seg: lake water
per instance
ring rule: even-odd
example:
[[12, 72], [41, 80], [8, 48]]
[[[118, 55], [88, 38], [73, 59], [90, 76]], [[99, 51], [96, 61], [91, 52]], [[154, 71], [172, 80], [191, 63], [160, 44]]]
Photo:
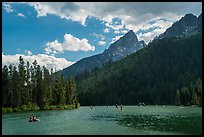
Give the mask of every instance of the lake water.
[[[143, 107], [135, 106], [123, 106], [123, 110], [117, 109], [113, 106], [105, 107], [107, 106], [93, 106], [93, 110], [88, 107], [80, 107], [79, 109], [71, 110], [50, 110], [46, 111], [26, 112], [22, 112], [6, 114], [2, 115], [2, 135], [15, 134], [35, 134], [39, 135], [44, 134], [51, 134], [56, 135], [66, 134], [64, 135], [77, 134], [89, 135], [96, 134], [105, 135], [109, 134], [120, 135], [128, 134], [141, 135], [153, 135], [160, 134], [158, 135], [179, 134], [202, 134], [202, 108], [198, 107], [185, 107], [181, 108], [177, 106], [147, 106]], [[28, 120], [31, 115], [37, 115], [40, 121], [36, 122], [28, 122]]]

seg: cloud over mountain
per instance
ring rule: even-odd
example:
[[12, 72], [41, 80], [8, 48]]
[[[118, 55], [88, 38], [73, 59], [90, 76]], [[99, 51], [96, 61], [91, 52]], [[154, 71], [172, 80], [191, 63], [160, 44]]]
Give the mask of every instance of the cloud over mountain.
[[[21, 4], [27, 4], [35, 9], [37, 13], [37, 17], [43, 17], [49, 15], [55, 15], [60, 17], [60, 18], [74, 21], [86, 26], [86, 19], [89, 17], [94, 17], [104, 22], [104, 24], [107, 28], [103, 31], [106, 33], [109, 32], [109, 28], [113, 30], [115, 34], [123, 33], [122, 29], [132, 30], [137, 34], [139, 30], [143, 26], [148, 26], [147, 22], [152, 20], [156, 20], [156, 23], [160, 21], [155, 19], [166, 18], [170, 21], [166, 21], [160, 24], [161, 30], [156, 30], [151, 32], [144, 35], [144, 39], [147, 44], [150, 40], [150, 36], [157, 36], [158, 32], [164, 32], [162, 31], [169, 27], [169, 23], [175, 22], [177, 20], [182, 16], [188, 13], [192, 13], [195, 15], [199, 15], [202, 10], [202, 4], [199, 2], [123, 2], [122, 4], [119, 2], [51, 2], [53, 3], [47, 2], [30, 2], [26, 3], [24, 2]], [[11, 11], [12, 5], [14, 3], [4, 3], [4, 7], [7, 11]], [[120, 24], [114, 25], [113, 18], [117, 18], [122, 21]]]

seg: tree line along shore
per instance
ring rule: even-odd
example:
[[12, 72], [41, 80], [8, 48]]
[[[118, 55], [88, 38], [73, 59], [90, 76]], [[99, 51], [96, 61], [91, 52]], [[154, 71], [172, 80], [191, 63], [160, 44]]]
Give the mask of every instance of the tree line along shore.
[[51, 73], [45, 66], [42, 67], [38, 65], [36, 59], [31, 65], [28, 60], [26, 64], [21, 56], [19, 58], [19, 63], [18, 67], [11, 64], [8, 66], [5, 65], [2, 69], [2, 113], [11, 112], [27, 111], [46, 110], [69, 109], [74, 109], [79, 108], [80, 104], [79, 105], [78, 99], [76, 95], [77, 88], [76, 87], [76, 83], [73, 77], [70, 77], [66, 79], [62, 75], [60, 78], [56, 78], [52, 77], [53, 69], [51, 69]]

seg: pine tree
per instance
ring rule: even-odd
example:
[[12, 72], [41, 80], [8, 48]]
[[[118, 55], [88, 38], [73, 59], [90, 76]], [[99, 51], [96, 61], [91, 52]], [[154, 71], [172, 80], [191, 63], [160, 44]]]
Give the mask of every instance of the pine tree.
[[19, 91], [20, 97], [19, 102], [21, 107], [22, 104], [24, 104], [28, 103], [28, 92], [26, 92], [26, 87], [25, 89], [26, 82], [25, 71], [26, 73], [24, 63], [22, 56], [20, 56], [19, 59], [19, 67], [18, 65], [19, 73]]
[[59, 105], [60, 103], [60, 90], [59, 92], [60, 86], [60, 81], [59, 83], [60, 80], [59, 79], [55, 79], [55, 80], [53, 88], [53, 104], [55, 105]]
[[73, 104], [74, 102], [75, 97], [76, 99], [76, 89], [77, 91], [76, 83], [73, 77], [70, 77], [69, 82], [70, 80], [69, 84], [70, 88], [70, 102], [68, 103]]
[[45, 100], [44, 99], [43, 84], [42, 75], [42, 71], [40, 65], [37, 65], [36, 72], [36, 92], [37, 90], [36, 94], [37, 96], [36, 97], [37, 103], [40, 108], [42, 108]]
[[49, 86], [49, 98], [48, 96], [49, 100], [49, 103], [52, 104], [54, 103], [54, 96], [53, 92], [54, 84], [53, 72], [53, 68], [51, 68], [51, 73], [49, 77], [50, 77]]
[[175, 101], [175, 105], [181, 105], [180, 98], [180, 93], [178, 89], [176, 92]]
[[[73, 78], [70, 78], [68, 84], [66, 84], [65, 80], [63, 76], [63, 75], [58, 79], [54, 79], [53, 76], [53, 72], [51, 68], [51, 74], [50, 76], [49, 71], [44, 65], [42, 69], [41, 69], [40, 65], [37, 65], [37, 61], [35, 60], [31, 66], [29, 62], [27, 60], [27, 63], [25, 67], [23, 59], [20, 55], [19, 61], [18, 70], [16, 66], [9, 65], [9, 71], [7, 66], [4, 66], [4, 68], [2, 68], [2, 83], [3, 81], [2, 90], [2, 98], [3, 96], [2, 105], [4, 107], [10, 107], [14, 108], [14, 111], [27, 110], [32, 108], [27, 108], [28, 106], [36, 104], [42, 109], [47, 105], [65, 105], [67, 102], [66, 97], [69, 96], [69, 104], [74, 104], [72, 103], [78, 104], [78, 101], [75, 95], [76, 91], [76, 84]], [[69, 94], [65, 94], [66, 86], [67, 86], [69, 90]]]
[[13, 84], [14, 89], [13, 87], [13, 106], [14, 108], [19, 107], [20, 107], [21, 103], [21, 98], [20, 89], [19, 86], [20, 86], [19, 82], [20, 84], [19, 79], [19, 72], [18, 74], [17, 69], [15, 65], [13, 68], [12, 82]]
[[65, 101], [65, 84], [64, 77], [62, 74], [61, 77], [59, 84], [60, 96], [60, 104], [64, 104], [62, 105], [66, 104]]
[[197, 94], [196, 92], [193, 92], [192, 99], [192, 104], [194, 105], [198, 105], [198, 101]]
[[35, 78], [35, 74], [33, 66], [31, 66], [30, 69], [31, 73], [31, 77], [30, 90], [30, 99], [32, 103], [36, 103], [35, 96], [35, 82], [36, 84]]
[[199, 78], [198, 78], [195, 84], [195, 91], [197, 94], [197, 102], [199, 106], [202, 106], [202, 80]]
[[49, 90], [50, 79], [49, 70], [45, 68], [47, 67], [43, 66], [43, 91], [44, 99], [42, 100], [45, 100], [44, 104], [48, 105], [49, 103], [49, 97], [50, 91], [49, 93], [50, 88]]
[[36, 79], [37, 75], [36, 77], [37, 69], [37, 63], [36, 59], [33, 63], [33, 76], [32, 74], [33, 88], [34, 88], [32, 94], [33, 94], [32, 98], [33, 96], [33, 102], [37, 103], [37, 77]]
[[31, 91], [32, 93], [31, 87], [31, 83], [30, 85], [31, 81], [30, 70], [30, 66], [29, 61], [27, 61], [26, 70], [26, 86], [25, 84], [26, 88], [26, 91], [28, 95], [27, 96], [27, 103], [30, 102], [32, 102], [32, 96], [31, 98], [32, 94]]
[[9, 92], [11, 96], [10, 99], [11, 105], [10, 105], [13, 109], [13, 102], [14, 98], [13, 87], [14, 89], [13, 82], [13, 67], [11, 63], [9, 66], [9, 88], [8, 92]]
[[2, 98], [3, 104], [2, 105], [6, 107], [10, 106], [10, 99], [9, 101], [10, 96], [8, 90], [9, 92], [9, 82], [8, 67], [6, 66], [4, 66], [2, 70]]

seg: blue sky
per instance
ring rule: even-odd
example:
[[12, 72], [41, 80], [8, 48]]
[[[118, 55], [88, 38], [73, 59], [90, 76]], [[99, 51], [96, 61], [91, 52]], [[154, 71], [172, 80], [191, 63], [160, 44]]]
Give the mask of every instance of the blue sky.
[[51, 2], [47, 3], [12, 3], [2, 3], [2, 65], [7, 65], [10, 63], [18, 64], [18, 56], [22, 55], [24, 59], [32, 62], [36, 58], [40, 65], [44, 65], [49, 68], [53, 67], [59, 70], [64, 68], [85, 57], [91, 56], [102, 52], [110, 46], [111, 44], [130, 30], [133, 30], [137, 36], [139, 40], [143, 40], [147, 43], [157, 36], [162, 33], [176, 21], [186, 14], [188, 13], [192, 13], [197, 16], [201, 13], [202, 5], [201, 3], [146, 3], [148, 2], [142, 3], [98, 3], [74, 3], [70, 2], [52, 3]]

